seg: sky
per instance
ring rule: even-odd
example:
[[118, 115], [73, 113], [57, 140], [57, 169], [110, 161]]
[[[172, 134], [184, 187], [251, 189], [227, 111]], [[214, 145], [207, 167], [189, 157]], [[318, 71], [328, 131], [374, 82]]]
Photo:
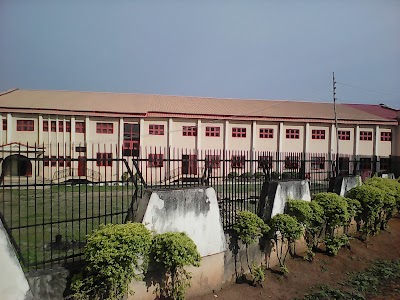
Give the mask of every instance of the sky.
[[181, 95], [233, 98], [299, 100], [325, 102], [332, 101], [332, 73], [335, 71], [338, 103], [383, 103], [400, 109], [400, 0], [284, 0], [120, 0], [116, 1], [62, 0], [0, 0], [0, 91], [13, 88], [28, 89], [72, 90]]

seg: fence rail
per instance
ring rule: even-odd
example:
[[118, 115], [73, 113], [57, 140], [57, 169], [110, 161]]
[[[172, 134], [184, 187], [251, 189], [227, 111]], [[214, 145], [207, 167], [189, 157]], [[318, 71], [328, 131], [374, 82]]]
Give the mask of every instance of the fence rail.
[[323, 153], [283, 153], [263, 151], [229, 151], [215, 150], [193, 151], [184, 149], [160, 148], [141, 148], [139, 157], [123, 156], [118, 145], [66, 145], [21, 145], [0, 153], [0, 163], [1, 169], [0, 216], [26, 270], [39, 269], [81, 260], [87, 234], [107, 223], [122, 223], [135, 213], [135, 206], [145, 188], [168, 188], [204, 186], [211, 186], [216, 190], [223, 226], [226, 230], [233, 225], [237, 211], [244, 210], [256, 212], [264, 182], [271, 180], [283, 180], [308, 179], [312, 194], [327, 191], [329, 179], [336, 175], [337, 168], [340, 175], [359, 174], [366, 177], [376, 173], [392, 171], [393, 157], [375, 157], [340, 155], [337, 160], [335, 156]]

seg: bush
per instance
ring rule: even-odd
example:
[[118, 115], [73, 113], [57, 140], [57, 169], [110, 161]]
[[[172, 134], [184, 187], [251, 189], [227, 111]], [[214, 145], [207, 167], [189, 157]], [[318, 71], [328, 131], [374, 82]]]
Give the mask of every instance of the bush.
[[339, 250], [344, 246], [349, 246], [349, 239], [347, 235], [345, 234], [341, 235], [335, 236], [327, 236], [325, 240], [326, 251], [331, 255], [336, 256]]
[[[279, 240], [281, 243], [280, 249], [276, 249], [276, 252], [280, 268], [282, 273], [287, 273], [288, 270], [285, 264], [285, 261], [290, 248], [292, 247], [296, 240], [300, 238], [303, 230], [301, 225], [296, 219], [289, 215], [285, 214], [279, 214], [274, 216], [271, 220], [271, 228], [274, 232], [274, 239], [277, 248]], [[287, 242], [288, 246], [285, 253], [283, 253], [283, 244]]]
[[240, 176], [241, 179], [249, 180], [250, 179], [254, 176], [253, 175], [251, 172], [244, 172], [246, 173], [242, 173]]
[[265, 176], [266, 175], [262, 172], [258, 172], [254, 173], [254, 178], [257, 179], [263, 179]]
[[157, 235], [154, 237], [151, 249], [151, 256], [158, 265], [165, 271], [163, 282], [156, 290], [161, 298], [174, 299], [180, 300], [185, 298], [185, 294], [188, 287], [190, 287], [191, 273], [186, 271], [183, 267], [188, 266], [194, 266], [198, 267], [200, 264], [201, 257], [194, 242], [184, 233], [174, 232], [168, 232], [166, 233]]
[[281, 176], [281, 177], [283, 180], [292, 179], [301, 179], [300, 173], [298, 172], [283, 172]]
[[145, 228], [144, 224], [136, 223], [129, 223], [125, 224], [117, 224], [101, 225], [100, 229], [94, 231], [87, 239], [87, 244], [84, 251], [84, 255], [87, 265], [83, 273], [76, 275], [73, 279], [71, 287], [74, 299], [120, 299], [129, 292], [128, 284], [134, 279], [138, 280], [140, 277], [137, 272], [145, 272], [148, 261], [148, 255], [151, 243], [151, 232]]
[[281, 176], [282, 175], [278, 172], [276, 171], [272, 171], [274, 172], [271, 172], [271, 179], [274, 180], [279, 180]]
[[236, 220], [233, 226], [234, 231], [240, 241], [247, 245], [251, 244], [255, 242], [270, 230], [269, 226], [265, 224], [263, 220], [255, 214], [251, 212], [247, 211], [239, 211], [236, 216]]
[[229, 172], [227, 176], [228, 178], [229, 179], [233, 179], [237, 177], [239, 175], [235, 172], [230, 172], [230, 174]]
[[384, 194], [379, 188], [369, 185], [361, 185], [363, 186], [356, 187], [350, 190], [347, 195], [350, 198], [355, 199], [359, 201], [361, 205], [361, 213], [357, 216], [355, 218], [357, 222], [357, 229], [362, 232], [363, 238], [367, 238], [371, 234], [378, 233], [380, 226], [380, 213], [383, 207], [384, 203]]

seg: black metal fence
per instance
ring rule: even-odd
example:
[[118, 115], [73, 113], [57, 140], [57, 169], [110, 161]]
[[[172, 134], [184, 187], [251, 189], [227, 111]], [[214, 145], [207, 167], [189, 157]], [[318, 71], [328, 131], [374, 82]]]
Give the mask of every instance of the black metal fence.
[[309, 179], [311, 194], [327, 191], [330, 178], [334, 176], [337, 168], [342, 175], [361, 174], [364, 178], [378, 172], [390, 172], [392, 159], [388, 157], [357, 157], [341, 155], [336, 162], [336, 157], [320, 153], [316, 154], [211, 150], [207, 151], [192, 151], [184, 149], [156, 148], [141, 149], [139, 157], [122, 156], [123, 150], [116, 145], [59, 145], [15, 145], [1, 151], [0, 164], [1, 168], [0, 217], [17, 251], [25, 269], [40, 269], [80, 260], [87, 235], [102, 224], [126, 222], [135, 211], [135, 206], [145, 188], [175, 188], [201, 186], [212, 186], [216, 191], [224, 229], [233, 225], [237, 210], [256, 211], [264, 181], [271, 180]]

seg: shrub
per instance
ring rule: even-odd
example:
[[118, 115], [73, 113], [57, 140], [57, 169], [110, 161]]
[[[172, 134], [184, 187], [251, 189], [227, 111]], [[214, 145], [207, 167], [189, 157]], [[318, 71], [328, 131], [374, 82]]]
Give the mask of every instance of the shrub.
[[[287, 273], [288, 270], [285, 264], [285, 261], [290, 248], [292, 247], [296, 240], [300, 238], [303, 230], [299, 222], [293, 217], [289, 215], [285, 214], [279, 214], [274, 216], [271, 220], [271, 227], [274, 232], [274, 239], [277, 248], [279, 240], [281, 243], [280, 249], [276, 249], [276, 252], [280, 268], [282, 273]], [[285, 253], [283, 253], [283, 244], [287, 242], [288, 246]]]
[[347, 235], [345, 234], [341, 234], [343, 235], [333, 236], [327, 236], [325, 240], [326, 251], [331, 255], [336, 256], [339, 250], [344, 246], [349, 246], [349, 240]]
[[292, 179], [300, 179], [301, 177], [299, 172], [283, 172], [281, 176], [281, 177], [283, 180]]
[[265, 271], [262, 266], [257, 266], [253, 263], [252, 267], [251, 272], [253, 279], [253, 285], [258, 285], [262, 286], [263, 281], [265, 280]]
[[266, 175], [262, 172], [255, 172], [254, 174], [254, 178], [257, 179], [263, 179], [265, 176]]
[[113, 224], [103, 225], [97, 230], [87, 237], [87, 244], [84, 251], [84, 255], [87, 265], [83, 273], [79, 274], [74, 277], [71, 287], [74, 299], [119, 299], [129, 292], [128, 284], [134, 279], [138, 280], [140, 277], [137, 272], [145, 272], [148, 260], [148, 255], [151, 243], [151, 232], [145, 228], [144, 224], [136, 223], [128, 223], [126, 224]]
[[359, 201], [361, 205], [361, 213], [357, 216], [355, 218], [357, 222], [357, 229], [361, 231], [363, 235], [363, 238], [367, 238], [371, 234], [377, 233], [379, 231], [380, 219], [380, 213], [383, 207], [384, 203], [384, 194], [379, 188], [369, 185], [361, 185], [363, 186], [356, 187], [350, 190], [347, 195], [350, 198], [355, 199]]
[[234, 231], [240, 241], [247, 245], [251, 244], [255, 242], [270, 230], [269, 226], [265, 224], [263, 220], [255, 214], [251, 212], [247, 211], [239, 211], [236, 216], [236, 220], [233, 226]]
[[253, 175], [251, 172], [244, 172], [246, 173], [242, 173], [240, 176], [241, 179], [249, 180], [250, 179], [254, 176]]
[[274, 180], [279, 180], [281, 176], [279, 172], [275, 171], [271, 172], [271, 179]]
[[233, 179], [237, 177], [239, 175], [235, 172], [232, 172], [228, 173], [227, 177], [230, 179]]
[[194, 266], [198, 267], [200, 264], [201, 257], [194, 242], [184, 233], [176, 232], [168, 232], [166, 233], [157, 235], [154, 237], [151, 249], [151, 256], [164, 272], [164, 278], [162, 284], [157, 288], [156, 292], [158, 292], [160, 297], [179, 300], [184, 299], [187, 288], [190, 287], [191, 273], [186, 271], [183, 267], [188, 266]]

